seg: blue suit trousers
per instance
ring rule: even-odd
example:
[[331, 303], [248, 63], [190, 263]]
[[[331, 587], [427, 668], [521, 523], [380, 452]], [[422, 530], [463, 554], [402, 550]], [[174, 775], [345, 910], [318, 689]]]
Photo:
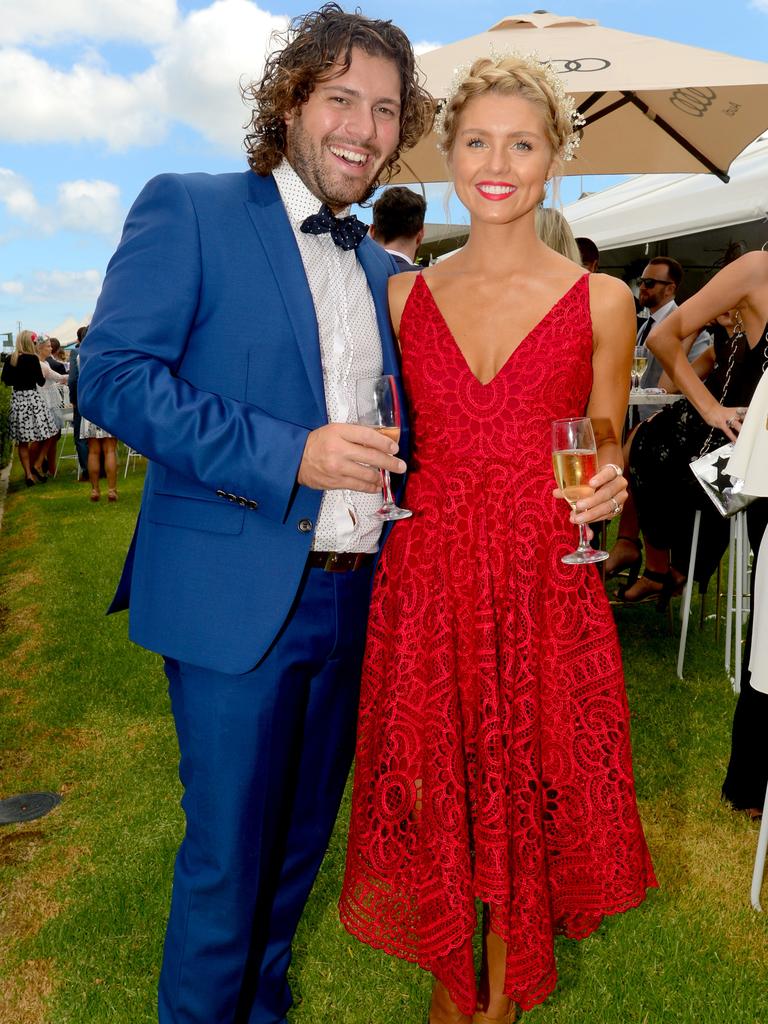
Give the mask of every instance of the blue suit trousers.
[[166, 671], [179, 744], [186, 832], [177, 857], [159, 993], [159, 1024], [284, 1024], [292, 1000], [287, 978], [292, 939], [329, 840], [353, 755], [360, 672], [370, 591], [370, 571], [366, 568], [356, 572], [336, 573], [307, 569], [290, 616], [268, 653], [252, 672], [231, 676], [166, 659]]

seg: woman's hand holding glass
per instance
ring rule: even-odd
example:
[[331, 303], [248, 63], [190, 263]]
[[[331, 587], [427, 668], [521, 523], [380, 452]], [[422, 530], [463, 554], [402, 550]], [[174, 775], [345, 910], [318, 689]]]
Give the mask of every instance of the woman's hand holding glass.
[[589, 544], [590, 537], [585, 524], [600, 519], [611, 518], [619, 514], [627, 497], [627, 483], [619, 466], [610, 463], [597, 470], [597, 450], [590, 420], [584, 417], [553, 421], [552, 427], [552, 445], [554, 473], [559, 486], [553, 491], [554, 497], [566, 499], [572, 507], [570, 521], [579, 526], [579, 547], [562, 558], [566, 564], [585, 564], [601, 561], [608, 557], [608, 552], [594, 550]]

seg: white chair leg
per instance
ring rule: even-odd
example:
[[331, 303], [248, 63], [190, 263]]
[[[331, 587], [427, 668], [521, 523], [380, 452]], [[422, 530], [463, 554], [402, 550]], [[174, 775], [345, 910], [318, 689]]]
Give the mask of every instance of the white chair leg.
[[733, 641], [733, 602], [735, 586], [736, 550], [735, 538], [736, 534], [736, 528], [735, 517], [732, 517], [728, 525], [730, 529], [730, 536], [728, 540], [728, 595], [725, 607], [725, 670], [730, 676], [731, 668], [731, 652]]
[[768, 849], [768, 787], [767, 787], [762, 819], [758, 840], [757, 849], [753, 873], [751, 889], [751, 904], [755, 910], [762, 911], [760, 897], [766, 862], [766, 853]]
[[677, 677], [683, 679], [683, 666], [686, 646], [693, 586], [701, 515], [698, 509], [695, 514], [692, 536], [688, 572], [681, 611], [681, 631], [677, 663]]
[[744, 528], [744, 513], [740, 512], [734, 517], [735, 521], [734, 527], [736, 552], [735, 554], [736, 568], [735, 603], [736, 608], [734, 645], [735, 649], [735, 671], [733, 685], [734, 693], [738, 694], [740, 690], [741, 669], [742, 661], [743, 604], [744, 597], [743, 550], [745, 529]]

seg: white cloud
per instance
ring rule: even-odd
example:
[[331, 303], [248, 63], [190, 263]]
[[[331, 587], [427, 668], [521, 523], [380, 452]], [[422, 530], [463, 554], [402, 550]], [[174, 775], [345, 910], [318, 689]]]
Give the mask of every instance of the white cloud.
[[78, 271], [67, 271], [57, 270], [36, 272], [28, 278], [22, 280], [23, 290], [22, 295], [25, 301], [32, 303], [46, 302], [58, 299], [65, 299], [69, 302], [89, 302], [96, 299], [100, 291], [103, 278], [100, 271], [93, 269]]
[[12, 142], [71, 142], [104, 140], [113, 150], [160, 141], [166, 129], [164, 91], [154, 69], [129, 77], [106, 73], [92, 62], [76, 64], [69, 72], [59, 71], [47, 63], [21, 50], [9, 48], [0, 51], [0, 94], [4, 98], [0, 108], [0, 136]]
[[17, 280], [12, 281], [0, 281], [0, 293], [13, 296], [19, 296], [23, 294], [24, 290], [23, 284]]
[[5, 205], [9, 215], [14, 218], [30, 223], [38, 222], [41, 212], [40, 207], [30, 185], [19, 175], [8, 169], [0, 168], [0, 204]]
[[77, 180], [61, 183], [58, 188], [57, 208], [58, 220], [61, 227], [89, 233], [111, 236], [120, 230], [124, 215], [120, 201], [120, 190], [115, 184], [100, 180]]
[[191, 13], [171, 40], [159, 51], [157, 71], [166, 91], [169, 112], [175, 118], [193, 127], [208, 139], [228, 149], [237, 150], [242, 142], [242, 126], [249, 117], [240, 95], [239, 81], [247, 82], [260, 76], [273, 32], [283, 30], [287, 24], [287, 18], [272, 16], [248, 0], [217, 0], [208, 7]]
[[9, 218], [30, 226], [38, 233], [49, 235], [61, 229], [72, 229], [80, 232], [112, 237], [120, 230], [124, 214], [120, 200], [120, 190], [114, 183], [98, 180], [79, 180], [63, 182], [58, 186], [56, 202], [48, 207], [39, 202], [30, 184], [20, 175], [8, 169], [0, 168], [0, 205], [4, 205]]
[[752, 0], [751, 6], [759, 10], [763, 11], [768, 12], [768, 0]]
[[444, 44], [433, 42], [423, 41], [418, 43], [413, 44], [414, 51], [417, 56], [421, 55], [436, 49]]
[[166, 40], [172, 33], [179, 17], [176, 0], [102, 0], [0, 0], [0, 44], [47, 46], [58, 42], [83, 39], [100, 40], [136, 40], [150, 45]]

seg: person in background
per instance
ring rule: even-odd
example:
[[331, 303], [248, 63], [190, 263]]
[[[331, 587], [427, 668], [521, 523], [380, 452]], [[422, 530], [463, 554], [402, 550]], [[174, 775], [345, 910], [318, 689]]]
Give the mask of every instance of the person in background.
[[79, 470], [79, 482], [89, 482], [88, 465], [88, 441], [80, 438], [81, 417], [78, 400], [78, 384], [80, 364], [79, 357], [82, 343], [88, 331], [88, 326], [80, 326], [77, 330], [77, 343], [70, 357], [68, 376], [69, 396], [73, 411], [73, 429], [75, 446], [77, 454]]
[[[768, 252], [757, 251], [745, 254], [726, 266], [697, 293], [654, 330], [649, 340], [649, 346], [701, 418], [715, 432], [718, 444], [736, 440], [739, 434], [745, 406], [749, 406], [755, 391], [768, 369]], [[752, 817], [760, 816], [768, 780], [768, 758], [765, 753], [768, 733], [768, 693], [758, 691], [751, 684], [750, 653], [753, 640], [754, 619], [751, 615], [748, 627], [745, 656], [742, 663], [741, 688], [734, 715], [730, 761], [721, 792], [735, 809], [745, 811]], [[749, 385], [735, 395], [730, 388], [723, 402], [700, 381], [686, 360], [681, 347], [682, 339], [726, 309], [735, 309], [742, 324], [747, 344], [740, 376]], [[746, 513], [750, 544], [759, 561], [767, 555], [764, 542], [768, 520], [768, 498], [761, 498], [748, 506]], [[753, 566], [752, 585], [757, 577], [757, 566]], [[760, 431], [768, 427], [768, 421], [762, 420]], [[669, 504], [669, 496], [664, 494], [664, 503]]]
[[57, 448], [64, 422], [64, 399], [62, 387], [67, 385], [68, 378], [66, 372], [61, 373], [52, 368], [48, 361], [51, 351], [50, 339], [43, 336], [36, 338], [35, 347], [44, 379], [44, 384], [39, 386], [39, 391], [48, 406], [56, 427], [55, 433], [44, 442], [41, 463], [41, 472], [54, 477], [56, 471]]
[[81, 415], [80, 420], [80, 439], [86, 442], [88, 449], [88, 475], [91, 486], [90, 500], [97, 503], [100, 499], [100, 482], [101, 467], [103, 462], [107, 482], [108, 492], [107, 496], [110, 503], [115, 503], [118, 499], [116, 482], [117, 478], [117, 438]]
[[582, 266], [590, 273], [598, 272], [600, 256], [599, 249], [593, 240], [584, 236], [580, 236], [575, 239], [580, 254]]
[[424, 225], [426, 210], [426, 198], [408, 188], [399, 186], [393, 186], [386, 189], [373, 205], [373, 221], [369, 233], [370, 237], [385, 249], [393, 258], [399, 271], [418, 269], [415, 262], [416, 255], [424, 237]]
[[37, 335], [30, 330], [21, 330], [15, 339], [15, 350], [3, 365], [1, 381], [13, 389], [9, 421], [10, 438], [17, 443], [20, 461], [24, 472], [26, 485], [33, 486], [36, 480], [44, 483], [47, 478], [42, 469], [42, 462], [45, 452], [44, 444], [58, 431], [50, 409], [37, 388], [46, 382], [35, 347]]
[[46, 361], [53, 370], [60, 374], [67, 374], [68, 368], [66, 364], [59, 359], [59, 354], [61, 351], [61, 345], [59, 339], [54, 337], [49, 337], [48, 341], [50, 345], [50, 353], [46, 359]]
[[535, 222], [537, 235], [543, 242], [555, 251], [577, 264], [581, 263], [580, 254], [570, 227], [561, 211], [552, 207], [545, 207], [540, 205], [537, 207]]
[[[684, 277], [683, 267], [677, 260], [670, 257], [655, 257], [649, 261], [638, 281], [639, 287], [638, 300], [641, 308], [648, 311], [647, 317], [638, 319], [636, 346], [643, 348], [652, 329], [678, 308], [675, 297]], [[706, 330], [701, 330], [684, 340], [683, 349], [689, 360], [693, 361], [712, 344], [712, 338]], [[640, 381], [640, 388], [657, 388], [662, 372], [662, 366], [649, 350], [645, 370]], [[637, 418], [644, 420], [658, 411], [658, 406], [645, 404], [637, 406]]]

